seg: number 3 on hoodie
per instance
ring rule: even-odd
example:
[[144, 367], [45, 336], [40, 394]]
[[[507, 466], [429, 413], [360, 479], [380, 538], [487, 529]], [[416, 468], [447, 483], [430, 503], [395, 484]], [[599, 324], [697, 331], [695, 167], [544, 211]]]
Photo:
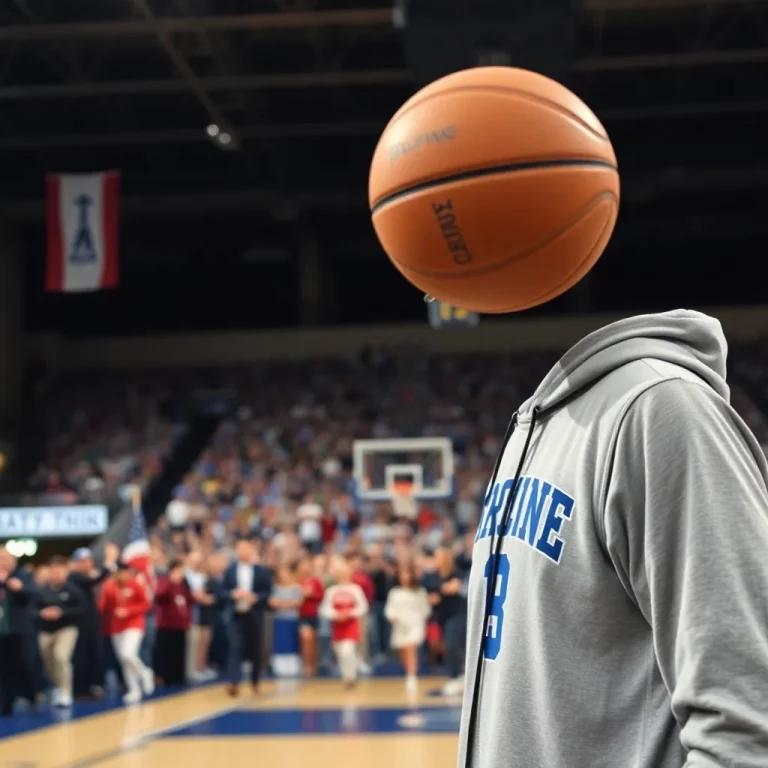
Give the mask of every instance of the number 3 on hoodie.
[[[491, 598], [491, 605], [485, 630], [486, 634], [484, 653], [484, 659], [495, 662], [499, 654], [502, 641], [504, 617], [504, 604], [506, 600], [510, 571], [510, 563], [507, 554], [491, 554], [486, 562], [484, 574], [487, 584], [486, 588], [493, 591]], [[496, 572], [495, 586], [489, 583], [495, 570]]]

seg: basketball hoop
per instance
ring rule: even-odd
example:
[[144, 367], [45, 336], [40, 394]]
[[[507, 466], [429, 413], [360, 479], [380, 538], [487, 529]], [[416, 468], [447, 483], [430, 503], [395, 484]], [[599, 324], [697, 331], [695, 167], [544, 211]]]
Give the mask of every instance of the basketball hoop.
[[394, 514], [396, 518], [404, 518], [410, 520], [415, 519], [417, 512], [417, 503], [414, 497], [415, 483], [410, 480], [396, 480], [391, 486], [391, 501]]
[[401, 487], [398, 494], [394, 486], [402, 480], [412, 483], [411, 495], [420, 501], [449, 498], [453, 492], [454, 457], [451, 438], [437, 437], [422, 438], [398, 438], [363, 440], [355, 440], [353, 444], [353, 475], [356, 496], [362, 501], [391, 503], [395, 495], [400, 499], [407, 488]]

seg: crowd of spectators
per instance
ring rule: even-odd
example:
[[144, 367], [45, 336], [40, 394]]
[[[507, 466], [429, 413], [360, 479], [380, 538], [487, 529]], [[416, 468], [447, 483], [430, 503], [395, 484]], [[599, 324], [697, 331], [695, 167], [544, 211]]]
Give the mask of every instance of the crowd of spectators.
[[[34, 489], [56, 504], [117, 490], [124, 484], [145, 488], [161, 474], [187, 424], [173, 415], [173, 392], [203, 390], [220, 418], [209, 442], [176, 487], [164, 513], [150, 529], [149, 541], [155, 581], [131, 570], [111, 545], [103, 567], [96, 567], [89, 552], [77, 552], [70, 563], [60, 558], [31, 574], [6, 552], [0, 553], [0, 593], [4, 607], [0, 639], [0, 693], [6, 714], [16, 697], [34, 701], [44, 686], [52, 686], [52, 704], [66, 707], [74, 696], [101, 696], [109, 670], [130, 704], [151, 693], [155, 685], [183, 685], [223, 677], [236, 695], [244, 664], [255, 689], [264, 668], [279, 673], [272, 653], [292, 633], [304, 675], [341, 674], [347, 683], [398, 658], [413, 690], [418, 669], [427, 664], [448, 673], [447, 694], [461, 691], [465, 611], [464, 590], [485, 487], [511, 410], [528, 395], [554, 360], [554, 356], [517, 358], [483, 355], [425, 358], [417, 354], [367, 350], [358, 360], [269, 365], [188, 375], [182, 388], [174, 388], [162, 374], [94, 380], [89, 387], [63, 386], [50, 398], [45, 416], [49, 428], [46, 461], [32, 480]], [[405, 513], [395, 504], [361, 501], [352, 482], [353, 442], [360, 438], [447, 436], [453, 441], [455, 464], [454, 494], [450, 499], [417, 503]], [[765, 415], [738, 380], [768, 395], [766, 374], [748, 358], [734, 363], [733, 403], [764, 445], [768, 445]], [[72, 657], [74, 676], [65, 671]]]
[[114, 499], [125, 484], [145, 488], [164, 471], [165, 464], [185, 427], [185, 422], [171, 419], [165, 409], [173, 393], [163, 372], [148, 374], [97, 374], [93, 372], [73, 379], [63, 377], [38, 393], [35, 415], [43, 426], [42, 459], [29, 481], [28, 489], [31, 495], [44, 504], [69, 504], [82, 500], [97, 501]]
[[[321, 361], [180, 372], [163, 371], [90, 375], [58, 381], [41, 394], [36, 408], [45, 427], [44, 456], [29, 482], [29, 490], [48, 503], [72, 503], [79, 499], [112, 498], [124, 484], [146, 489], [163, 471], [176, 444], [187, 428], [190, 409], [178, 405], [200, 391], [220, 400], [225, 415], [209, 446], [182, 481], [174, 496], [185, 504], [173, 506], [178, 520], [184, 515], [232, 526], [252, 517], [255, 503], [267, 521], [280, 520], [310, 495], [322, 495], [324, 507], [349, 504], [339, 497], [350, 491], [352, 444], [355, 439], [426, 435], [451, 437], [457, 453], [457, 494], [459, 519], [469, 520], [472, 499], [476, 500], [513, 407], [528, 395], [556, 358], [555, 354], [533, 356], [467, 355], [429, 358], [406, 351], [366, 350], [357, 361]], [[764, 415], [739, 384], [740, 380], [768, 395], [767, 374], [752, 350], [737, 350], [731, 353], [732, 401], [761, 441], [768, 445], [768, 428]]]
[[462, 689], [466, 613], [465, 586], [470, 564], [473, 531], [433, 551], [420, 545], [410, 531], [403, 531], [391, 551], [379, 544], [366, 551], [352, 539], [346, 554], [312, 554], [295, 540], [286, 547], [257, 537], [239, 538], [233, 547], [208, 550], [192, 529], [185, 529], [174, 542], [153, 541], [154, 567], [150, 572], [121, 559], [118, 546], [107, 544], [102, 565], [97, 566], [90, 550], [79, 549], [70, 557], [56, 556], [43, 566], [22, 565], [10, 552], [0, 547], [0, 715], [12, 715], [20, 705], [35, 708], [42, 699], [57, 708], [70, 708], [74, 698], [104, 698], [106, 687], [120, 688], [125, 704], [137, 704], [161, 686], [182, 686], [221, 678], [235, 697], [246, 673], [255, 694], [264, 671], [285, 674], [276, 662], [279, 655], [301, 658], [304, 678], [338, 673], [349, 687], [362, 675], [398, 656], [406, 675], [407, 690], [416, 692], [419, 667], [444, 664], [450, 678], [443, 692], [456, 696]]
[[475, 517], [511, 408], [550, 361], [503, 359], [487, 356], [441, 358], [409, 364], [403, 358], [373, 353], [354, 363], [335, 362], [274, 366], [266, 377], [258, 370], [242, 373], [228, 389], [238, 392], [236, 406], [220, 423], [211, 441], [175, 491], [167, 510], [169, 528], [197, 525], [204, 540], [219, 547], [233, 536], [254, 533], [270, 537], [298, 532], [304, 544], [312, 547], [333, 544], [342, 552], [352, 529], [366, 547], [392, 534], [386, 522], [389, 506], [357, 501], [352, 480], [352, 446], [356, 439], [425, 436], [448, 436], [453, 442], [456, 462], [455, 499], [421, 506], [419, 517], [424, 532], [437, 544], [444, 526], [466, 528]]

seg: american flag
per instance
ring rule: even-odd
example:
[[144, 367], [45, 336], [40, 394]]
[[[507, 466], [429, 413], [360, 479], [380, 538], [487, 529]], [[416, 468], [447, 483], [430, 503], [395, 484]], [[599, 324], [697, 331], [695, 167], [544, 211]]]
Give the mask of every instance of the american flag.
[[153, 592], [155, 584], [155, 576], [152, 564], [151, 551], [149, 543], [146, 524], [141, 503], [141, 492], [137, 488], [132, 497], [132, 518], [127, 543], [122, 554], [122, 560], [133, 569], [143, 576], [149, 589]]

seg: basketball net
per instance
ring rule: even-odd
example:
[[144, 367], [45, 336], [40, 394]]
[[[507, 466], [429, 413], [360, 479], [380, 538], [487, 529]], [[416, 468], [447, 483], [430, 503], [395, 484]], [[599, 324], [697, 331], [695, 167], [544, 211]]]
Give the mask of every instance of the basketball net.
[[418, 510], [418, 506], [413, 494], [414, 483], [407, 481], [396, 481], [392, 487], [392, 492], [391, 501], [394, 513], [396, 518], [403, 518], [411, 520], [415, 519]]

